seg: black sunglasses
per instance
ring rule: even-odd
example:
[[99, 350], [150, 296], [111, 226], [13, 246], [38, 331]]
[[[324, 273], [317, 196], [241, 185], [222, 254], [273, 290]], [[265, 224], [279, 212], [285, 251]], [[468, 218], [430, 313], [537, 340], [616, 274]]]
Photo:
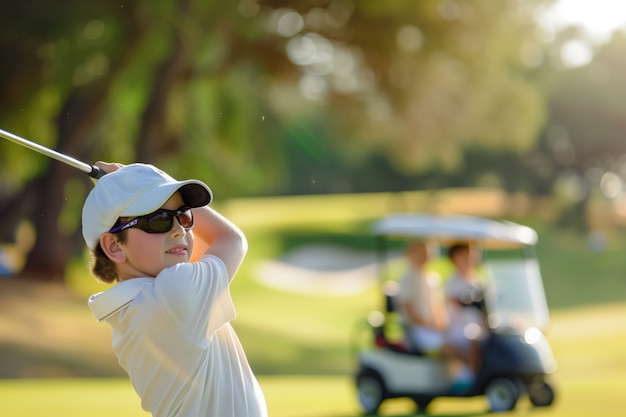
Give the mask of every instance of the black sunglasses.
[[186, 230], [190, 230], [194, 225], [192, 211], [186, 207], [182, 207], [176, 210], [159, 209], [152, 213], [145, 215], [136, 217], [123, 224], [118, 220], [117, 224], [108, 231], [111, 233], [117, 233], [129, 228], [138, 228], [147, 233], [164, 233], [168, 232], [172, 229], [174, 217], [176, 218], [181, 226]]

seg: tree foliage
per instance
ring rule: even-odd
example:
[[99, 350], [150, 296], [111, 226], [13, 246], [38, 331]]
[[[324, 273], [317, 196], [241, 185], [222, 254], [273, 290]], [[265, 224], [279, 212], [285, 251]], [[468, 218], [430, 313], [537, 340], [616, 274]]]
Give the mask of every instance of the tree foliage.
[[[8, 63], [0, 68], [0, 126], [85, 161], [103, 160], [152, 162], [180, 177], [196, 176], [208, 180], [217, 196], [272, 194], [303, 181], [300, 167], [290, 159], [295, 149], [311, 161], [338, 166], [385, 155], [389, 164], [408, 173], [429, 167], [454, 167], [464, 147], [473, 142], [489, 148], [519, 151], [530, 148], [545, 117], [539, 90], [532, 80], [534, 69], [523, 59], [522, 48], [536, 41], [533, 21], [534, 1], [471, 0], [414, 1], [342, 0], [244, 0], [229, 4], [199, 0], [111, 1], [98, 2], [25, 0], [6, 4], [0, 17], [0, 50]], [[37, 241], [26, 266], [27, 275], [61, 281], [66, 259], [81, 247], [79, 206], [92, 184], [69, 168], [14, 145], [0, 141], [2, 237], [8, 239], [21, 217], [32, 221], [37, 231]]]
[[541, 93], [531, 81], [532, 71], [522, 59], [522, 48], [529, 43], [537, 43], [532, 2], [484, 1], [410, 1], [381, 2], [372, 0], [356, 2], [334, 2], [325, 10], [320, 10], [315, 1], [299, 2], [296, 10], [288, 2], [268, 1], [280, 15], [279, 23], [302, 15], [303, 29], [286, 38], [289, 58], [301, 68], [300, 87], [303, 93], [337, 109], [334, 120], [342, 129], [343, 137], [388, 154], [398, 167], [410, 173], [431, 166], [455, 166], [465, 144], [478, 142], [492, 148], [522, 151], [532, 146], [543, 123], [545, 112]]
[[[626, 178], [626, 144], [623, 137], [626, 130], [626, 106], [623, 100], [626, 90], [621, 80], [626, 64], [622, 51], [626, 43], [626, 33], [617, 31], [608, 43], [597, 48], [594, 59], [586, 65], [558, 73], [558, 80], [554, 81], [549, 100], [549, 112], [550, 122], [546, 129], [544, 141], [553, 157], [557, 173], [554, 183], [572, 204], [572, 221], [582, 229], [599, 227], [589, 223], [585, 216], [588, 204], [594, 195], [613, 203], [616, 214], [623, 216]], [[576, 39], [578, 35], [575, 30], [570, 30], [565, 38]]]

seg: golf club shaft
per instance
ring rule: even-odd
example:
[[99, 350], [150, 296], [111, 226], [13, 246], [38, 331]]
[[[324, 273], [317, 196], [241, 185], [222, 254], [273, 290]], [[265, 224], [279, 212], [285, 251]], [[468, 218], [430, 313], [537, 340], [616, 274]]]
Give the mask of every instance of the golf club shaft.
[[106, 173], [97, 167], [80, 161], [72, 157], [60, 153], [54, 150], [45, 147], [41, 145], [28, 140], [11, 133], [4, 130], [0, 129], [0, 137], [2, 137], [16, 143], [47, 156], [56, 160], [64, 163], [80, 170], [95, 179], [101, 178]]

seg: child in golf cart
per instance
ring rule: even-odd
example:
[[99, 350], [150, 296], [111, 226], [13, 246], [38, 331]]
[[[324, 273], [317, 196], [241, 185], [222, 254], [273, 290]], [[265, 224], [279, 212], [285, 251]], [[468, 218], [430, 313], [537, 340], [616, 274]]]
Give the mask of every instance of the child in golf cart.
[[477, 271], [479, 255], [468, 243], [456, 243], [448, 248], [448, 257], [456, 269], [453, 274], [445, 283], [445, 294], [450, 320], [447, 340], [456, 357], [461, 358], [467, 367], [462, 371], [469, 385], [480, 368], [481, 342], [487, 336], [487, 330], [482, 302], [483, 290]]
[[230, 322], [236, 317], [228, 286], [244, 258], [247, 248], [245, 236], [235, 225], [208, 206], [212, 199], [211, 190], [198, 180], [177, 181], [151, 165], [135, 164], [124, 166], [116, 164], [97, 163], [107, 174], [99, 179], [85, 201], [82, 219], [84, 238], [93, 255], [92, 273], [104, 282], [117, 284], [106, 291], [89, 297], [89, 306], [99, 321], [106, 321], [112, 328], [113, 348], [120, 364], [127, 373], [142, 402], [142, 407], [156, 417], [174, 416], [185, 417], [209, 416], [220, 417], [267, 417], [264, 397]]

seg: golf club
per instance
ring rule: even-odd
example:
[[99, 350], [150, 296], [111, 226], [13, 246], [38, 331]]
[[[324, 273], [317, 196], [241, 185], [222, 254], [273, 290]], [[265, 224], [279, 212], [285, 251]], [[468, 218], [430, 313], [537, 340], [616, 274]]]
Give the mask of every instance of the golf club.
[[97, 167], [80, 161], [72, 157], [60, 153], [54, 150], [50, 149], [4, 130], [0, 129], [0, 137], [2, 137], [16, 143], [47, 156], [56, 160], [64, 163], [80, 170], [95, 179], [98, 179], [105, 175], [105, 172]]

